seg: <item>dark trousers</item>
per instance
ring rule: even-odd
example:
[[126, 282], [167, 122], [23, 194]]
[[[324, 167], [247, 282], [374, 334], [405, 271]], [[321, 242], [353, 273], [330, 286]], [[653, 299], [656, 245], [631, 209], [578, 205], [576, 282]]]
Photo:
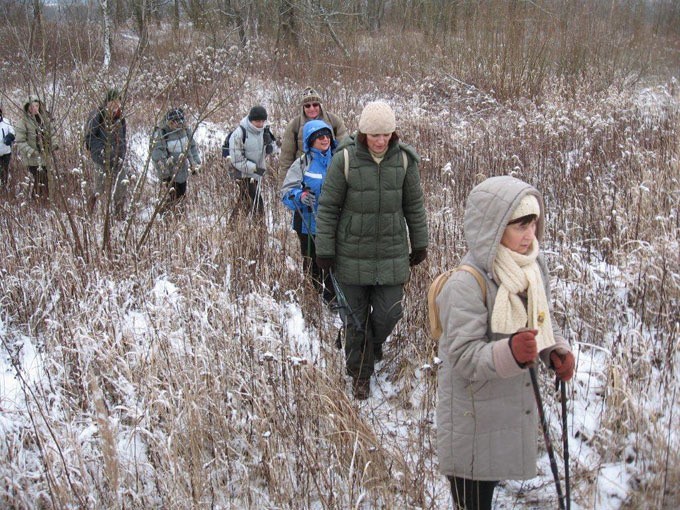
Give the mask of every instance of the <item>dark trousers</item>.
[[239, 211], [244, 214], [250, 214], [253, 209], [253, 205], [254, 203], [254, 213], [258, 215], [262, 215], [264, 211], [264, 203], [263, 205], [261, 182], [260, 184], [260, 188], [258, 193], [258, 184], [261, 180], [257, 179], [242, 178], [237, 180], [237, 184], [239, 189], [239, 195], [234, 212], [235, 213]]
[[174, 203], [178, 201], [185, 195], [187, 186], [187, 182], [179, 183], [175, 182], [170, 178], [164, 178], [163, 181], [166, 187], [164, 191], [167, 191], [169, 195], [168, 200]]
[[34, 180], [31, 192], [31, 196], [35, 199], [40, 197], [45, 198], [49, 197], [47, 168], [42, 166], [29, 166], [28, 169]]
[[0, 156], [0, 187], [4, 187], [8, 184], [9, 166], [11, 157], [11, 153], [10, 153]]
[[331, 303], [335, 297], [335, 291], [332, 284], [332, 280], [329, 272], [321, 270], [316, 263], [315, 241], [315, 237], [300, 232], [296, 232], [300, 243], [301, 253], [303, 257], [303, 270], [305, 274], [311, 276], [314, 287], [321, 293], [323, 298], [326, 303]]
[[[348, 375], [357, 378], [370, 378], [374, 371], [376, 348], [381, 349], [386, 339], [392, 332], [402, 315], [402, 309], [403, 285], [370, 285], [366, 286], [350, 285], [340, 282], [341, 288], [354, 315], [354, 320], [346, 311], [342, 313], [346, 328], [345, 345], [346, 368]], [[356, 328], [360, 325], [361, 329]]]
[[498, 485], [498, 481], [480, 481], [472, 480], [456, 477], [448, 477], [451, 486], [451, 490], [454, 504], [454, 510], [491, 510], [495, 487]]

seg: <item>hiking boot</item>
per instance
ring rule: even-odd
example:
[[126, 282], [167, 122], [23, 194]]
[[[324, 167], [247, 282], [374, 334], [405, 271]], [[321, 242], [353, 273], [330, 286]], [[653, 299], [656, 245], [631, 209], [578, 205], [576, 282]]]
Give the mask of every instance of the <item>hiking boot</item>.
[[370, 378], [353, 378], [353, 384], [354, 398], [358, 400], [364, 400], [368, 399], [370, 392]]
[[373, 346], [374, 362], [378, 362], [383, 360], [383, 344], [381, 343], [374, 343]]

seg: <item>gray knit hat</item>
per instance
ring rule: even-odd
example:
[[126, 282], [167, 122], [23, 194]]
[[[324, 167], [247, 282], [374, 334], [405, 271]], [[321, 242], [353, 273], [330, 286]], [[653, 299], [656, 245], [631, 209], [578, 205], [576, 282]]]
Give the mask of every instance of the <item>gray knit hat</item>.
[[367, 103], [361, 114], [358, 127], [360, 132], [367, 134], [390, 134], [396, 130], [396, 123], [394, 111], [387, 103], [379, 101]]
[[303, 91], [301, 95], [301, 99], [300, 104], [303, 105], [307, 103], [313, 102], [317, 102], [322, 103], [322, 99], [320, 95], [316, 90], [311, 87], [306, 87]]

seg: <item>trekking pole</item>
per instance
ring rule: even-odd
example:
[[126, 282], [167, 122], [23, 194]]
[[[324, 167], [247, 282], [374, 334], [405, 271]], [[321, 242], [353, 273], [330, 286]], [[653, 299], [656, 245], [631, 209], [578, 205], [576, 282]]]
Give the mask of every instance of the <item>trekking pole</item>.
[[536, 370], [535, 366], [531, 365], [529, 369], [532, 385], [537, 406], [545, 443], [550, 462], [551, 469], [555, 482], [558, 499], [559, 510], [565, 510], [564, 501], [556, 462], [554, 452], [550, 438], [547, 421], [545, 417], [545, 413], [537, 379]]
[[569, 463], [568, 428], [566, 394], [566, 383], [556, 376], [556, 386], [558, 385], [560, 389], [561, 408], [562, 418], [562, 431], [563, 451], [564, 465], [565, 487], [565, 492], [566, 510], [570, 510], [571, 506], [570, 495], [570, 474]]
[[258, 205], [261, 194], [261, 177], [257, 179], [257, 184], [254, 199], [253, 197], [253, 202], [250, 214], [250, 218], [252, 218], [256, 209]]
[[332, 283], [336, 293], [338, 299], [338, 303], [341, 308], [345, 309], [352, 320], [355, 328], [359, 333], [363, 332], [363, 326], [352, 309], [347, 300], [343, 292], [338, 283], [333, 271], [329, 270]]

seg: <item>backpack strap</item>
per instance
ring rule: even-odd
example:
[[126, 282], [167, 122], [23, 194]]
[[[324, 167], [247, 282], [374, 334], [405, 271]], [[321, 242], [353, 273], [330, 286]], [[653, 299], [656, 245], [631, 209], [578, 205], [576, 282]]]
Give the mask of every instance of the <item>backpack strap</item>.
[[466, 264], [462, 264], [456, 269], [462, 270], [469, 273], [473, 275], [482, 291], [482, 297], [484, 302], [486, 303], [486, 294], [487, 290], [486, 286], [486, 282], [484, 278], [477, 268], [471, 265]]
[[344, 172], [345, 180], [348, 181], [349, 171], [349, 156], [348, 149], [344, 147], [343, 151], [344, 161]]
[[461, 265], [446, 271], [437, 276], [430, 285], [427, 295], [428, 315], [428, 320], [430, 328], [430, 334], [433, 339], [438, 340], [443, 332], [443, 327], [440, 320], [439, 309], [436, 303], [436, 299], [439, 294], [450, 277], [457, 271], [464, 271], [474, 276], [482, 292], [483, 301], [486, 305], [486, 293], [487, 295], [486, 281], [478, 269], [471, 265], [465, 264]]
[[[343, 151], [344, 159], [344, 173], [346, 181], [348, 181], [349, 171], [349, 158], [348, 149], [344, 147]], [[407, 171], [408, 163], [408, 157], [405, 151], [401, 150], [402, 157], [404, 170]]]

